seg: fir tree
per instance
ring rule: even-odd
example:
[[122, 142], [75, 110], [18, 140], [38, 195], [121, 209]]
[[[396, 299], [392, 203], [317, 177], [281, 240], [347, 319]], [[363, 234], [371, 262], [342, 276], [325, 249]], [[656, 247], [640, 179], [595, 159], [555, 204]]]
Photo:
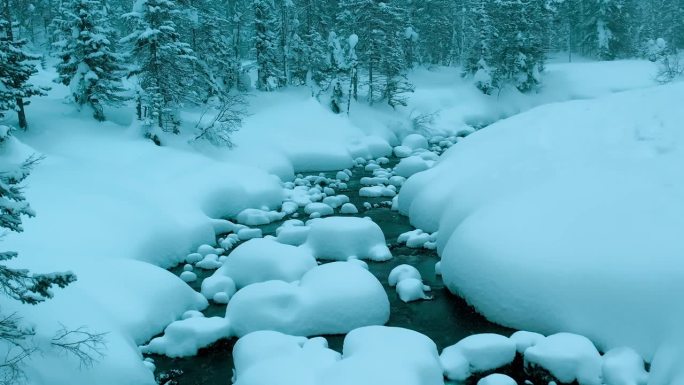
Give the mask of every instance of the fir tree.
[[464, 34], [469, 37], [463, 40], [468, 43], [464, 49], [464, 75], [473, 77], [476, 85], [484, 94], [489, 94], [494, 88], [498, 87], [498, 75], [494, 66], [494, 61], [493, 46], [498, 36], [498, 32], [493, 23], [490, 13], [491, 11], [488, 5], [488, 0], [470, 0], [467, 5]]
[[275, 8], [273, 0], [253, 0], [255, 37], [255, 50], [258, 74], [257, 87], [260, 90], [271, 91], [281, 86], [283, 77], [281, 61], [278, 57], [278, 32], [280, 28], [275, 13]]
[[173, 0], [142, 0], [133, 11], [125, 16], [135, 24], [135, 30], [121, 41], [131, 45], [131, 56], [136, 59], [137, 67], [131, 74], [137, 75], [141, 90], [138, 100], [140, 114], [139, 118], [148, 121], [146, 135], [155, 141], [159, 141], [159, 136], [151, 131], [151, 126], [155, 125], [163, 131], [178, 133], [180, 123], [177, 116], [177, 110], [183, 102], [191, 97], [185, 88], [193, 84], [192, 65], [196, 59], [192, 50], [188, 44], [181, 41], [174, 20], [180, 14]]
[[102, 4], [97, 0], [69, 0], [62, 3], [59, 16], [54, 22], [57, 31], [58, 39], [54, 45], [57, 49], [56, 56], [61, 59], [57, 66], [58, 77], [56, 81], [70, 87], [72, 96], [76, 104], [80, 106], [89, 105], [93, 110], [95, 119], [101, 121], [105, 119], [103, 105], [120, 106], [126, 97], [122, 95], [124, 91], [121, 80], [124, 75], [123, 57], [115, 52], [112, 40], [114, 33], [108, 23], [108, 17]]
[[26, 39], [16, 39], [14, 35], [11, 8], [9, 0], [4, 0], [2, 16], [0, 14], [0, 117], [4, 111], [15, 110], [17, 114], [19, 127], [26, 130], [28, 126], [24, 107], [29, 104], [28, 99], [33, 96], [41, 96], [45, 94], [43, 89], [34, 86], [29, 83], [29, 78], [38, 71], [32, 61], [39, 59], [39, 56], [28, 53], [24, 48], [27, 43]]

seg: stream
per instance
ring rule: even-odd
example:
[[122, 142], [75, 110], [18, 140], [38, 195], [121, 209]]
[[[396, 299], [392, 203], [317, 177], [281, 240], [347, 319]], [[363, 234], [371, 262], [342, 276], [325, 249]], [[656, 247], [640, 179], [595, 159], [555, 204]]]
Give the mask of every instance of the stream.
[[[364, 210], [364, 201], [376, 205], [389, 199], [359, 197], [360, 179], [365, 176], [372, 176], [372, 172], [368, 172], [361, 168], [354, 168], [351, 180], [347, 182], [348, 190], [341, 190], [337, 193], [348, 195], [351, 201], [360, 211], [353, 216], [370, 217], [383, 231], [394, 258], [385, 262], [368, 262], [370, 272], [374, 274], [384, 286], [390, 300], [391, 314], [387, 326], [401, 327], [417, 331], [431, 338], [436, 344], [439, 351], [470, 335], [481, 333], [495, 333], [510, 335], [513, 330], [491, 323], [477, 313], [462, 299], [450, 293], [445, 287], [440, 277], [435, 275], [434, 267], [439, 258], [436, 251], [424, 249], [412, 249], [397, 243], [397, 237], [402, 233], [413, 230], [408, 218], [382, 205], [368, 210]], [[234, 338], [229, 340], [222, 340], [200, 351], [197, 356], [182, 358], [173, 358], [157, 355], [146, 355], [154, 360], [157, 369], [156, 373], [160, 384], [195, 385], [227, 385], [231, 383], [233, 365], [232, 358], [232, 347], [238, 339]], [[391, 270], [399, 264], [408, 264], [417, 268], [423, 277], [424, 283], [432, 288], [433, 299], [406, 303], [400, 300], [394, 288], [389, 286], [388, 277]], [[208, 317], [225, 315], [226, 305], [219, 305], [212, 302], [203, 313]], [[213, 270], [195, 269], [198, 279], [188, 285], [199, 291], [203, 278], [213, 274]], [[344, 335], [326, 335], [330, 348], [341, 352]], [[262, 229], [264, 235], [274, 235], [282, 221], [258, 227]], [[182, 270], [182, 264], [169, 270], [178, 276]], [[393, 158], [386, 167], [393, 167], [399, 159]], [[328, 177], [334, 177], [335, 173], [323, 173]], [[300, 218], [307, 218], [300, 208]]]

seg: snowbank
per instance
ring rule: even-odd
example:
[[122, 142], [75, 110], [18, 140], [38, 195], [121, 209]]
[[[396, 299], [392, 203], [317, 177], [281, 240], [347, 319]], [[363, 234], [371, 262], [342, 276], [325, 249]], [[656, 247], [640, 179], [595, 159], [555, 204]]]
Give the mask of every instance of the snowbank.
[[649, 361], [658, 346], [684, 323], [684, 305], [670, 293], [684, 292], [684, 237], [684, 181], [681, 177], [681, 166], [684, 162], [684, 133], [680, 129], [684, 114], [679, 102], [684, 92], [684, 83], [643, 90], [632, 91], [592, 100], [546, 105], [490, 126], [452, 147], [434, 168], [409, 178], [400, 192], [399, 207], [416, 227], [432, 232], [439, 229], [438, 248], [442, 254], [441, 270], [448, 289], [461, 295], [492, 321], [516, 328], [551, 334], [564, 330], [588, 336], [602, 350], [625, 345], [633, 347]]

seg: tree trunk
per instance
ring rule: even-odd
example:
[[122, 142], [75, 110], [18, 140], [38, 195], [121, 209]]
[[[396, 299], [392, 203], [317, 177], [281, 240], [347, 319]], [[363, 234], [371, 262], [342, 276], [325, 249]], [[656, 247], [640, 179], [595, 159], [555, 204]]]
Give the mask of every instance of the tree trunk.
[[[28, 126], [25, 113], [25, 104], [22, 97], [17, 97], [16, 102], [19, 128], [24, 130], [28, 129]], [[5, 0], [5, 19], [7, 23], [6, 31], [6, 35], [7, 39], [10, 44], [14, 41], [12, 25], [13, 24], [11, 16], [10, 5], [10, 0]], [[16, 84], [13, 85], [16, 86]]]

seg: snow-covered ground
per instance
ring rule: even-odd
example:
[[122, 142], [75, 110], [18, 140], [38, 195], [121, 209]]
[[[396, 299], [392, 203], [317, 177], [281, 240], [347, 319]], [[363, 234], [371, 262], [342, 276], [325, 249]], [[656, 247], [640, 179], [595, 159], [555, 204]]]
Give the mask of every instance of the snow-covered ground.
[[[429, 232], [439, 230], [437, 246], [442, 256], [441, 270], [448, 288], [464, 297], [492, 321], [516, 328], [539, 331], [546, 334], [568, 331], [587, 336], [603, 350], [629, 345], [650, 361], [663, 343], [669, 343], [682, 332], [684, 306], [674, 293], [684, 292], [684, 237], [684, 179], [680, 178], [684, 159], [684, 111], [681, 107], [684, 84], [678, 84], [635, 90], [584, 100], [546, 105], [499, 122], [466, 138], [450, 149], [433, 169], [408, 179], [399, 195], [399, 206], [415, 226]], [[596, 79], [595, 87], [607, 86], [605, 79]], [[581, 69], [584, 64], [567, 68]]]
[[[237, 146], [232, 152], [187, 144], [184, 138], [173, 139], [163, 148], [144, 140], [131, 121], [132, 110], [107, 111], [113, 122], [99, 123], [63, 104], [65, 89], [55, 84], [48, 97], [38, 98], [27, 108], [31, 129], [2, 150], [18, 157], [35, 152], [46, 156], [29, 178], [26, 194], [38, 216], [25, 221], [25, 233], [5, 237], [3, 247], [21, 253], [17, 263], [36, 271], [73, 270], [80, 280], [67, 289], [56, 292], [55, 299], [31, 308], [2, 300], [3, 311], [17, 310], [37, 326], [38, 336], [49, 337], [61, 322], [70, 328], [86, 325], [93, 331], [108, 332], [106, 356], [92, 368], [80, 368], [62, 356], [36, 355], [28, 364], [28, 377], [34, 384], [154, 384], [154, 378], [137, 349], [187, 311], [206, 308], [208, 300], [163, 268], [175, 265], [202, 244], [214, 244], [217, 235], [235, 227], [221, 218], [234, 217], [246, 209], [279, 210], [286, 193], [280, 182], [294, 179], [294, 171], [339, 170], [354, 166], [356, 158], [376, 158], [388, 155], [413, 128], [410, 117], [436, 112], [429, 134], [452, 135], [469, 125], [487, 124], [546, 103], [603, 96], [625, 89], [640, 89], [631, 93], [590, 101], [549, 105], [491, 127], [458, 144], [433, 170], [410, 177], [398, 202], [419, 228], [432, 233], [439, 230], [445, 279], [487, 315], [500, 322], [546, 332], [563, 329], [586, 334], [603, 348], [626, 342], [650, 359], [662, 335], [634, 334], [638, 321], [675, 322], [681, 314], [673, 296], [656, 299], [664, 287], [681, 291], [681, 264], [661, 264], [682, 251], [680, 242], [673, 238], [682, 226], [681, 183], [669, 179], [681, 167], [680, 134], [673, 128], [683, 119], [674, 102], [684, 89], [679, 85], [645, 90], [653, 84], [653, 64], [639, 61], [605, 63], [550, 64], [545, 88], [533, 96], [504, 90], [500, 95], [486, 96], [458, 77], [458, 69], [416, 70], [411, 77], [417, 88], [408, 107], [397, 110], [353, 104], [351, 116], [335, 115], [302, 88], [254, 96], [251, 101], [251, 115], [234, 139]], [[358, 255], [359, 250], [335, 250], [332, 260], [350, 257], [387, 259], [387, 251], [375, 249], [372, 255]], [[624, 251], [628, 257], [615, 254], [605, 263], [592, 260], [594, 279], [588, 279], [584, 263], [609, 251]], [[584, 285], [567, 290], [557, 274], [581, 274]], [[521, 308], [508, 308], [511, 317], [499, 318], [500, 291], [516, 296], [504, 299]], [[465, 247], [475, 264], [449, 256]], [[533, 322], [525, 317], [528, 309], [552, 315]], [[361, 350], [338, 366], [342, 369], [366, 357]], [[498, 274], [509, 266], [526, 266], [525, 274]], [[455, 276], [465, 272], [487, 280], [472, 283]], [[610, 308], [619, 314], [620, 324], [608, 328]], [[661, 253], [645, 254], [648, 245], [659, 240]], [[36, 82], [47, 85], [54, 74], [40, 73]], [[431, 377], [433, 362], [415, 364]], [[585, 305], [593, 319], [571, 311]], [[217, 335], [224, 332], [222, 322], [212, 321]], [[577, 292], [557, 302], [554, 293]], [[541, 260], [542, 252], [553, 251], [551, 260]], [[358, 333], [354, 339], [363, 340], [368, 330]], [[189, 111], [183, 117], [191, 120], [197, 113]], [[426, 355], [433, 355], [428, 343], [424, 344]], [[595, 162], [586, 172], [580, 166]], [[616, 293], [627, 301], [614, 301]], [[322, 247], [310, 241], [311, 250]], [[640, 307], [629, 309], [633, 299]]]

